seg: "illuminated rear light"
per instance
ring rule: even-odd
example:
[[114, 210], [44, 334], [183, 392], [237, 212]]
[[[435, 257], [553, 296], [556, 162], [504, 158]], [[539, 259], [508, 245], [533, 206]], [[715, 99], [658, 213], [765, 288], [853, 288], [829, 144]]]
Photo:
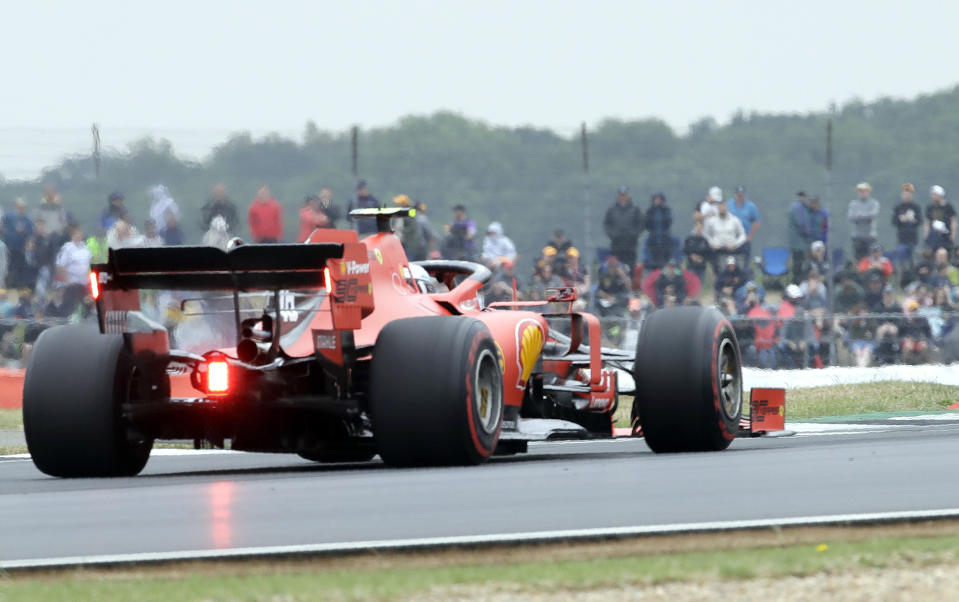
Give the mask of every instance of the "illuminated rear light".
[[97, 272], [89, 272], [89, 280], [91, 297], [95, 300], [99, 299], [100, 294], [100, 290]]
[[224, 393], [228, 391], [229, 387], [229, 367], [227, 362], [223, 361], [212, 361], [208, 363], [207, 386], [208, 393]]
[[329, 267], [324, 267], [323, 274], [325, 289], [328, 294], [332, 292], [332, 285], [331, 272]]

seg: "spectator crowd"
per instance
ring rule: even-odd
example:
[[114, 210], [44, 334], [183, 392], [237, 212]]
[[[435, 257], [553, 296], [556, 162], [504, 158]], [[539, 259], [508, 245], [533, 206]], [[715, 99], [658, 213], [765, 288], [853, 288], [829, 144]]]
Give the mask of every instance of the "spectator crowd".
[[[645, 209], [633, 200], [629, 186], [619, 186], [602, 222], [608, 245], [597, 250], [596, 265], [558, 227], [544, 243], [529, 272], [519, 271], [517, 249], [501, 221], [492, 221], [481, 231], [464, 205], [453, 206], [447, 225], [434, 229], [425, 203], [402, 193], [391, 200], [394, 206], [417, 208], [415, 215], [394, 220], [394, 227], [411, 261], [441, 258], [482, 262], [494, 273], [483, 293], [485, 303], [518, 299], [546, 302], [549, 289], [574, 289], [579, 297], [573, 307], [594, 311], [603, 319], [606, 337], [619, 345], [649, 311], [677, 305], [715, 303], [735, 324], [747, 363], [771, 368], [820, 366], [835, 362], [862, 365], [896, 362], [923, 362], [948, 356], [956, 320], [954, 306], [959, 298], [959, 249], [956, 245], [957, 215], [942, 186], [932, 185], [927, 204], [918, 202], [913, 184], [902, 184], [898, 203], [886, 213], [896, 231], [896, 243], [885, 248], [877, 238], [877, 224], [885, 210], [867, 182], [860, 183], [845, 215], [850, 229], [849, 246], [828, 241], [830, 217], [817, 196], [800, 191], [785, 206], [787, 228], [781, 249], [754, 249], [753, 243], [762, 226], [760, 210], [740, 184], [728, 199], [716, 185], [690, 207], [693, 229], [683, 238], [673, 234], [674, 212], [664, 192], [653, 193]], [[105, 261], [108, 249], [185, 244], [181, 207], [164, 185], [149, 189], [150, 208], [142, 223], [132, 217], [122, 191], [111, 192], [94, 227], [81, 226], [56, 190], [48, 186], [33, 208], [22, 198], [15, 199], [0, 221], [0, 283], [1, 354], [12, 358], [43, 329], [38, 324], [86, 319], [93, 309], [86, 285], [90, 264]], [[376, 231], [374, 220], [351, 220], [350, 210], [384, 206], [362, 179], [341, 212], [329, 187], [304, 197], [293, 239], [304, 242], [317, 228], [351, 227], [362, 237]], [[200, 210], [201, 244], [227, 249], [240, 232], [242, 212], [223, 184], [216, 184]], [[288, 240], [283, 207], [265, 184], [256, 191], [246, 210], [246, 225], [251, 241], [266, 244]]]

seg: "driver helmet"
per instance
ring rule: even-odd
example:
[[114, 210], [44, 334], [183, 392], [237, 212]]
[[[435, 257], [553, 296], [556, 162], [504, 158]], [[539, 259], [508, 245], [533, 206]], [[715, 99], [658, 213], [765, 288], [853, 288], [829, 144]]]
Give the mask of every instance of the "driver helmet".
[[426, 294], [435, 292], [435, 281], [422, 266], [414, 263], [409, 265], [411, 276], [420, 292]]

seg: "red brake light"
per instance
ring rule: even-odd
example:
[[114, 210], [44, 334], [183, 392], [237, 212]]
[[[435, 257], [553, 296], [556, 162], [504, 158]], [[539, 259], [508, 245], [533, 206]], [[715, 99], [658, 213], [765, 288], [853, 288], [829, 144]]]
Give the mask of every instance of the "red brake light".
[[96, 301], [100, 295], [100, 289], [98, 279], [98, 272], [89, 272], [89, 281], [91, 297]]
[[332, 287], [331, 272], [329, 267], [325, 267], [323, 271], [324, 282], [326, 293], [328, 294], [332, 292]]
[[207, 374], [207, 391], [210, 393], [226, 393], [229, 388], [229, 364], [225, 361], [218, 360], [209, 362]]

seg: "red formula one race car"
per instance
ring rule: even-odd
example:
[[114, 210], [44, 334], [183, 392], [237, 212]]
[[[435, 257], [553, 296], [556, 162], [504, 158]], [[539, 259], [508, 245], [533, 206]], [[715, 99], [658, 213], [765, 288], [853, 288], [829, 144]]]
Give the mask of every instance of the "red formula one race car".
[[[317, 462], [366, 461], [377, 455], [392, 466], [479, 464], [495, 453], [522, 453], [530, 441], [614, 437], [613, 415], [617, 407], [617, 376], [627, 371], [636, 380], [632, 435], [641, 433], [656, 452], [722, 450], [741, 430], [742, 387], [740, 353], [732, 327], [717, 310], [693, 307], [656, 311], [645, 322], [635, 354], [600, 348], [600, 321], [588, 313], [545, 313], [512, 301], [483, 308], [478, 292], [492, 276], [486, 267], [468, 262], [438, 260], [410, 263], [390, 226], [391, 219], [410, 217], [411, 208], [355, 210], [353, 218], [377, 220], [378, 233], [360, 241], [354, 231], [318, 229], [305, 244], [245, 245], [238, 242], [227, 252], [211, 247], [130, 248], [110, 251], [108, 263], [94, 266], [89, 280], [98, 311], [99, 330], [81, 325], [54, 327], [41, 334], [29, 359], [24, 389], [24, 429], [33, 462], [44, 473], [65, 477], [135, 475], [143, 469], [156, 439], [193, 440], [195, 445], [261, 452], [289, 452]], [[172, 348], [169, 330], [148, 314], [151, 290], [172, 291], [181, 312], [194, 315], [193, 335], [218, 322], [229, 330], [229, 343], [189, 350]], [[574, 292], [560, 291], [552, 296], [552, 308], [575, 299]]]

